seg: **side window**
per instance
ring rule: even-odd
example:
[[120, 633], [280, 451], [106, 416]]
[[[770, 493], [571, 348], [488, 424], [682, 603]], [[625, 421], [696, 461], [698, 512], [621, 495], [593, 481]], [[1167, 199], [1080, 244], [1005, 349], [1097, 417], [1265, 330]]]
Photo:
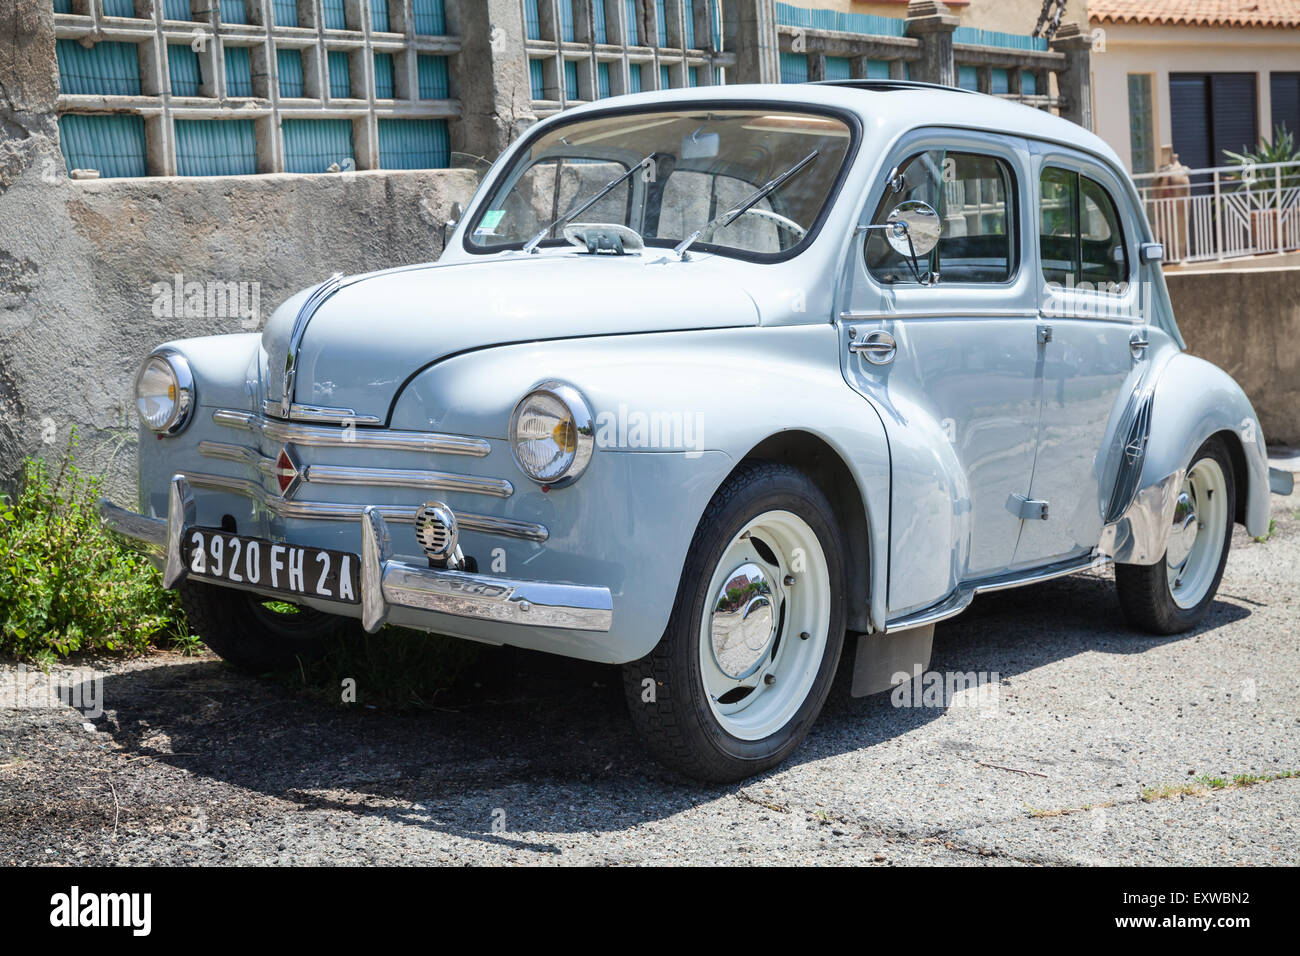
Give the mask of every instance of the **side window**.
[[[1014, 190], [1011, 169], [999, 158], [978, 154], [932, 150], [912, 156], [900, 168], [902, 190], [887, 192], [873, 218], [873, 224], [884, 224], [897, 203], [907, 200], [923, 200], [939, 213], [941, 224], [940, 241], [922, 267], [938, 274], [942, 283], [998, 283], [1008, 281], [1016, 269]], [[891, 285], [916, 282], [906, 258], [895, 253], [881, 230], [868, 231], [865, 248], [867, 268], [877, 280]]]
[[1046, 282], [1066, 288], [1088, 291], [1119, 292], [1129, 277], [1129, 263], [1121, 224], [1115, 203], [1105, 188], [1095, 181], [1074, 171], [1045, 165], [1040, 178], [1040, 247], [1043, 275]]

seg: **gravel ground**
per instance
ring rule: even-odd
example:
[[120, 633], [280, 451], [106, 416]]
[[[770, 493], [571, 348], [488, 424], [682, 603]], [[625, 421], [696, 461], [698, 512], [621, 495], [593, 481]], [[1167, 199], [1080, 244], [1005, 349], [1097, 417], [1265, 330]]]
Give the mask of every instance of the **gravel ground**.
[[997, 674], [996, 699], [963, 696], [947, 707], [894, 707], [888, 694], [860, 700], [836, 696], [795, 758], [776, 771], [733, 787], [700, 789], [649, 764], [631, 733], [615, 669], [524, 655], [498, 655], [506, 674], [456, 708], [394, 712], [326, 704], [273, 682], [239, 677], [214, 658], [167, 654], [93, 665], [103, 673], [103, 714], [89, 719], [70, 707], [16, 707], [19, 686], [36, 678], [10, 664], [0, 668], [0, 864], [777, 863], [946, 864], [1294, 864], [1300, 861], [1300, 778], [1144, 802], [1142, 788], [1186, 784], [1198, 777], [1300, 771], [1300, 717], [1294, 690], [1300, 651], [1300, 501], [1274, 498], [1275, 534], [1262, 544], [1238, 532], [1218, 600], [1201, 628], [1173, 639], [1149, 639], [1125, 630], [1109, 573], [1087, 574], [980, 598], [965, 615], [938, 628], [932, 670]]

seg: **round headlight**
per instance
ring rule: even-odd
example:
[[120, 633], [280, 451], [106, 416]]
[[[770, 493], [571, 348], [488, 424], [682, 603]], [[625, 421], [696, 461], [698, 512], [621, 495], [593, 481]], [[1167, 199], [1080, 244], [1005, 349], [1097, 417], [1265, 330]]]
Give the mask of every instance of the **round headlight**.
[[187, 361], [178, 353], [170, 349], [154, 353], [146, 359], [136, 377], [135, 385], [136, 407], [142, 420], [150, 429], [163, 434], [177, 434], [188, 424], [195, 402], [193, 379]]
[[546, 485], [562, 485], [575, 480], [588, 466], [594, 447], [594, 421], [586, 402], [578, 391], [567, 383], [548, 381], [538, 385], [520, 400], [513, 412], [510, 423], [510, 440], [515, 459], [523, 473], [536, 482]]

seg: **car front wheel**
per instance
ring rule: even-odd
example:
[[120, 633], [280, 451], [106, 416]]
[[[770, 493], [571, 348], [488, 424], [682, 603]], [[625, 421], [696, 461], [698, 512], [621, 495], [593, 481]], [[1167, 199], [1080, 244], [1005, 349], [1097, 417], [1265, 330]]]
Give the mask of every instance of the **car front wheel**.
[[677, 602], [662, 640], [649, 655], [624, 667], [625, 689], [633, 720], [651, 752], [666, 765], [698, 780], [731, 782], [772, 767], [791, 755], [815, 720], [833, 683], [844, 637], [844, 548], [831, 506], [818, 486], [804, 474], [786, 465], [765, 462], [745, 465], [728, 479], [710, 503], [695, 534], [680, 583]]
[[1116, 565], [1116, 582], [1123, 612], [1132, 626], [1157, 635], [1177, 634], [1194, 627], [1204, 616], [1217, 591], [1226, 563], [1232, 535], [1235, 506], [1234, 474], [1228, 453], [1220, 439], [1210, 438], [1194, 454], [1178, 493], [1166, 554], [1155, 565]]
[[260, 674], [290, 669], [322, 655], [329, 639], [359, 632], [359, 626], [352, 620], [262, 597], [255, 594], [195, 581], [185, 581], [178, 589], [190, 631], [200, 637], [207, 646], [235, 668], [247, 673]]

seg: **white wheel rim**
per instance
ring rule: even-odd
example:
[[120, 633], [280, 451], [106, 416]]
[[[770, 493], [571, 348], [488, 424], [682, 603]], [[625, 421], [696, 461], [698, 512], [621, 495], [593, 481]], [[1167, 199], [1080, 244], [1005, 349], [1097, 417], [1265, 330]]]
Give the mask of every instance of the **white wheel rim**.
[[771, 736], [791, 721], [809, 695], [821, 666], [827, 644], [831, 603], [829, 572], [825, 555], [817, 536], [803, 519], [788, 511], [771, 511], [758, 516], [742, 528], [723, 551], [709, 582], [698, 642], [703, 689], [712, 712], [724, 730], [740, 740], [758, 740]]
[[1228, 520], [1226, 480], [1218, 461], [1204, 457], [1195, 463], [1183, 481], [1175, 508], [1169, 544], [1166, 553], [1166, 567], [1169, 590], [1175, 603], [1182, 608], [1194, 607], [1201, 602], [1209, 591], [1217, 572]]

